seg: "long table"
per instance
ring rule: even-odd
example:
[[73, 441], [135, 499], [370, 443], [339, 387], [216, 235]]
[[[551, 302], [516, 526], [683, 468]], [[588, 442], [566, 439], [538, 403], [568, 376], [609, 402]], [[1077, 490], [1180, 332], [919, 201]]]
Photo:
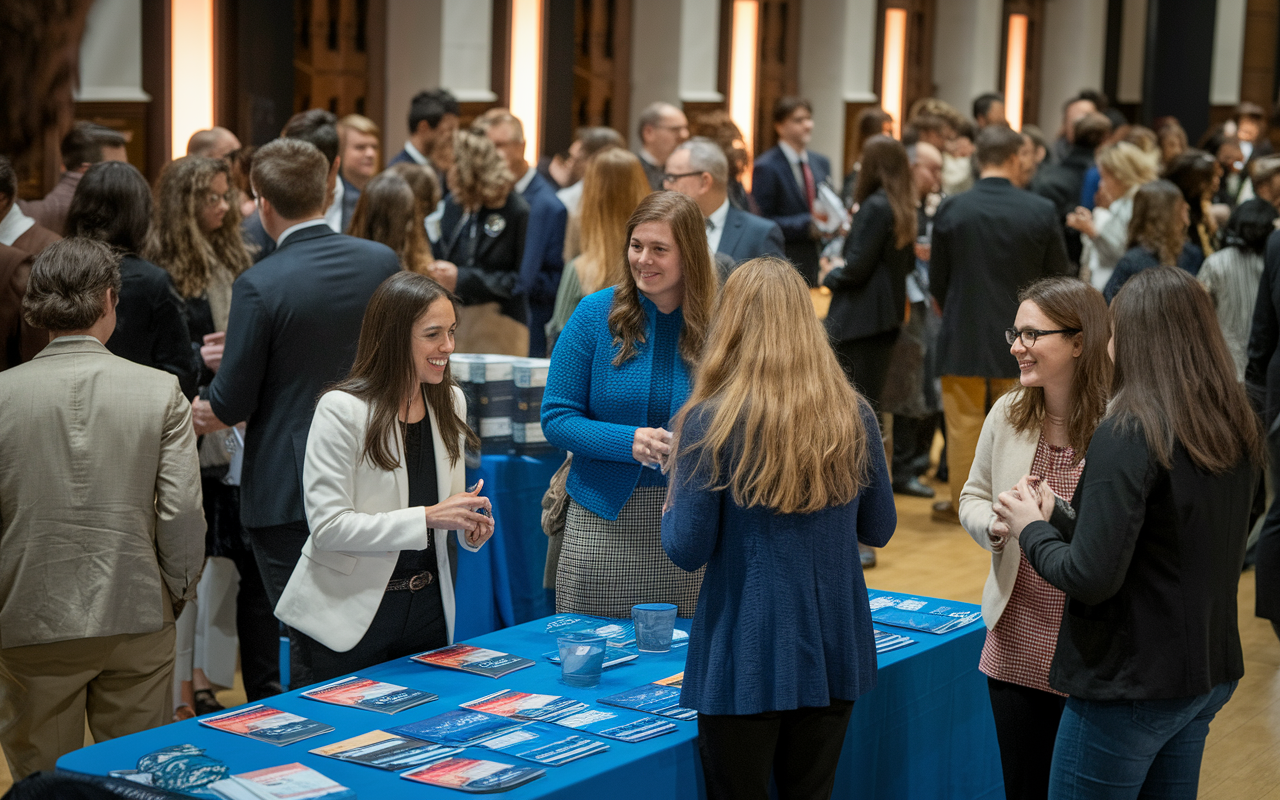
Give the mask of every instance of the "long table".
[[[980, 623], [946, 635], [909, 634], [918, 644], [879, 656], [878, 687], [856, 703], [841, 758], [834, 797], [844, 798], [905, 798], [971, 800], [1004, 796], [998, 754], [985, 679], [976, 669], [985, 631]], [[268, 705], [333, 725], [336, 731], [280, 748], [211, 729], [190, 720], [91, 746], [62, 757], [58, 769], [95, 775], [134, 767], [139, 756], [173, 744], [192, 743], [239, 773], [295, 762], [306, 764], [354, 790], [364, 800], [459, 798], [463, 794], [401, 780], [396, 774], [312, 755], [308, 750], [374, 730], [427, 718], [503, 688], [576, 697], [587, 702], [683, 671], [686, 650], [677, 649], [606, 670], [597, 689], [573, 689], [558, 683], [559, 668], [539, 657], [555, 647], [553, 636], [546, 633], [543, 619], [472, 639], [473, 644], [538, 660], [535, 666], [495, 679], [428, 667], [403, 658], [359, 672], [362, 676], [434, 692], [440, 700], [390, 716], [311, 701], [293, 692], [270, 699]], [[610, 751], [547, 770], [546, 776], [509, 792], [511, 798], [606, 797], [610, 800], [704, 797], [694, 722], [677, 722], [678, 732], [636, 744], [609, 741]], [[503, 754], [472, 747], [467, 754], [516, 765], [524, 762]], [[687, 631], [688, 620], [677, 623]]]

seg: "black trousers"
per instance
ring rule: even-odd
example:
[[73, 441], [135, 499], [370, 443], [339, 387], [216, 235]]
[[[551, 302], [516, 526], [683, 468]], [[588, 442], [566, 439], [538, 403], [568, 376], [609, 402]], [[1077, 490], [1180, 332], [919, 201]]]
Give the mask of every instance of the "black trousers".
[[1272, 466], [1271, 475], [1275, 496], [1264, 521], [1257, 544], [1255, 560], [1256, 572], [1256, 615], [1270, 620], [1274, 623], [1280, 623], [1280, 430], [1275, 423], [1267, 433], [1267, 444]]
[[[305, 520], [276, 526], [247, 528], [254, 557], [272, 610], [276, 607], [301, 555], [302, 549], [309, 536], [309, 530]], [[300, 688], [313, 683], [306, 671], [305, 660], [299, 652], [298, 633], [287, 628], [290, 641], [290, 688]]]
[[834, 350], [848, 378], [878, 412], [882, 394], [887, 380], [894, 347], [900, 332], [895, 329], [865, 337], [834, 343]]
[[323, 682], [388, 661], [407, 657], [428, 650], [444, 646], [449, 642], [438, 580], [418, 592], [404, 591], [386, 593], [368, 630], [354, 648], [346, 652], [336, 652], [304, 634], [298, 633], [300, 655], [313, 682]]
[[1046, 800], [1048, 793], [1050, 770], [1055, 741], [1066, 698], [1047, 692], [988, 678], [989, 690], [999, 746], [1007, 800]]
[[931, 450], [935, 432], [938, 426], [940, 414], [933, 414], [923, 417], [910, 417], [903, 415], [893, 414], [892, 480], [895, 485], [903, 484], [926, 473], [929, 467]]
[[744, 800], [769, 798], [770, 774], [774, 776], [779, 800], [827, 800], [831, 795], [837, 767], [853, 705], [852, 701], [833, 699], [831, 706], [739, 716], [698, 714], [698, 740], [708, 800]]

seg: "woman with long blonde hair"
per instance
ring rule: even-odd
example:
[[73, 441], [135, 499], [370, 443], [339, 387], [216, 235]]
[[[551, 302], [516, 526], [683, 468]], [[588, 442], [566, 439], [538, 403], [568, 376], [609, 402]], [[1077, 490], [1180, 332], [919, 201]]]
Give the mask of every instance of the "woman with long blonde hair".
[[558, 611], [624, 618], [638, 602], [676, 603], [684, 617], [693, 614], [701, 574], [686, 575], [663, 554], [660, 538], [661, 508], [666, 499], [667, 481], [661, 469], [670, 450], [670, 421], [689, 394], [690, 379], [703, 348], [718, 285], [701, 212], [692, 198], [664, 190], [647, 196], [629, 218], [620, 256], [628, 260], [618, 284], [590, 295], [579, 304], [554, 351], [540, 415], [547, 441], [574, 454], [566, 486], [569, 501], [555, 586]]
[[583, 179], [583, 200], [581, 208], [581, 230], [582, 253], [573, 259], [563, 273], [552, 317], [546, 328], [550, 352], [554, 347], [554, 343], [580, 301], [588, 295], [621, 281], [625, 262], [621, 255], [625, 250], [627, 220], [639, 204], [651, 191], [640, 161], [634, 154], [620, 148], [610, 148], [596, 155], [591, 161]]
[[874, 635], [857, 544], [884, 547], [896, 527], [896, 510], [876, 417], [869, 404], [846, 379], [821, 324], [813, 314], [808, 288], [788, 261], [764, 256], [739, 266], [727, 280], [711, 326], [691, 396], [675, 418], [670, 497], [662, 522], [662, 544], [671, 561], [684, 570], [706, 569], [692, 627], [680, 704], [698, 711], [699, 742], [708, 799], [766, 796], [772, 770], [781, 796], [829, 797], [853, 702], [874, 686], [876, 671]]
[[1158, 151], [1146, 152], [1127, 141], [1120, 141], [1100, 149], [1096, 158], [1099, 180], [1094, 210], [1079, 206], [1066, 216], [1066, 225], [1082, 233], [1081, 277], [1102, 291], [1126, 249], [1129, 224], [1133, 216], [1133, 199], [1140, 187], [1158, 177]]

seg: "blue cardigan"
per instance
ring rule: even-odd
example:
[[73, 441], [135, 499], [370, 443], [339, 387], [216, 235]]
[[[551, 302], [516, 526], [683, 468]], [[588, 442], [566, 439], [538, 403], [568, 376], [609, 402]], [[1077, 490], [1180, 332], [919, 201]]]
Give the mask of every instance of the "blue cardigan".
[[[832, 698], [854, 701], [875, 686], [877, 665], [870, 609], [857, 544], [884, 546], [896, 528], [896, 512], [876, 417], [864, 403], [860, 412], [869, 436], [869, 484], [848, 503], [808, 514], [781, 514], [763, 507], [744, 508], [734, 503], [731, 490], [709, 491], [706, 470], [696, 470], [698, 457], [678, 457], [676, 483], [671, 488], [672, 507], [662, 517], [662, 542], [673, 563], [688, 571], [707, 565], [692, 626], [680, 704], [710, 715], [742, 715], [829, 705]], [[703, 435], [705, 420], [696, 412], [687, 419], [682, 436], [693, 442]]]
[[[554, 445], [572, 452], [574, 457], [567, 483], [567, 494], [593, 514], [615, 521], [646, 469], [631, 456], [636, 428], [648, 426], [649, 387], [657, 380], [652, 373], [658, 314], [655, 304], [641, 296], [647, 319], [645, 341], [638, 344], [638, 354], [617, 368], [611, 363], [620, 348], [614, 344], [607, 320], [613, 301], [613, 287], [589, 295], [580, 302], [556, 343], [541, 407], [541, 422], [546, 439]], [[689, 370], [678, 353], [671, 360], [671, 398], [668, 419], [680, 409], [691, 392]], [[681, 322], [679, 309], [666, 320]]]

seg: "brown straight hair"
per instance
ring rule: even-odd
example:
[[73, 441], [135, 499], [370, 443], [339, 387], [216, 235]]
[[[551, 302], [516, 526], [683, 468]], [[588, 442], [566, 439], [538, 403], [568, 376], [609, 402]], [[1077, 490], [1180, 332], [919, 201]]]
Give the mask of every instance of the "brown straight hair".
[[[1094, 431], [1106, 412], [1112, 376], [1112, 364], [1107, 348], [1111, 333], [1107, 304], [1102, 294], [1089, 284], [1075, 278], [1053, 277], [1039, 280], [1020, 291], [1019, 302], [1033, 302], [1057, 327], [1079, 330], [1070, 338], [1081, 340], [1081, 353], [1076, 362], [1071, 389], [1072, 394], [1066, 432], [1068, 440], [1075, 453], [1074, 464], [1083, 459]], [[1008, 408], [1008, 421], [1018, 433], [1038, 432], [1044, 426], [1045, 414], [1044, 388], [1040, 387], [1019, 387]]]
[[679, 342], [679, 353], [687, 365], [695, 365], [703, 348], [718, 285], [706, 237], [705, 221], [697, 204], [687, 196], [673, 191], [657, 191], [647, 196], [639, 205], [628, 221], [622, 256], [626, 265], [615, 291], [611, 310], [608, 316], [608, 327], [619, 350], [612, 363], [619, 366], [638, 354], [638, 343], [644, 342], [647, 325], [645, 312], [628, 258], [631, 238], [636, 227], [647, 222], [664, 222], [668, 224], [680, 254], [684, 295], [682, 304], [683, 328]]
[[1177, 209], [1186, 202], [1179, 188], [1168, 180], [1160, 179], [1143, 184], [1134, 195], [1132, 215], [1128, 230], [1128, 247], [1140, 246], [1154, 253], [1163, 266], [1172, 266], [1176, 264], [1187, 234]]
[[420, 391], [434, 415], [452, 465], [462, 456], [459, 440], [464, 438], [468, 447], [478, 449], [480, 440], [454, 409], [453, 389], [457, 386], [447, 365], [440, 384], [421, 384], [417, 382], [411, 346], [413, 326], [432, 304], [441, 299], [447, 300], [457, 309], [458, 301], [434, 280], [414, 272], [400, 272], [388, 278], [376, 289], [369, 302], [364, 316], [354, 364], [347, 378], [326, 391], [344, 391], [366, 402], [369, 409], [361, 459], [380, 469], [391, 471], [400, 466], [400, 457], [391, 450], [389, 443], [397, 429], [400, 406], [416, 390]]
[[400, 258], [402, 269], [424, 273], [433, 262], [430, 246], [425, 231], [423, 210], [409, 182], [396, 171], [388, 170], [373, 177], [361, 193], [356, 205], [347, 231], [349, 235], [382, 243], [394, 250]]
[[854, 195], [854, 202], [861, 204], [876, 191], [883, 188], [893, 213], [896, 249], [906, 247], [915, 240], [917, 229], [916, 207], [909, 160], [904, 145], [888, 136], [877, 134], [866, 141], [861, 154], [861, 163]]
[[1239, 381], [1209, 294], [1194, 278], [1176, 266], [1146, 269], [1129, 279], [1111, 303], [1115, 359], [1112, 398], [1107, 417], [1116, 419], [1123, 428], [1141, 431], [1157, 463], [1169, 469], [1176, 446], [1181, 445], [1195, 465], [1209, 473], [1222, 473], [1238, 465], [1243, 457], [1259, 466], [1265, 461], [1261, 426]]
[[[705, 468], [711, 490], [731, 489], [734, 502], [743, 507], [763, 506], [784, 513], [807, 513], [850, 502], [867, 482], [870, 446], [881, 446], [877, 435], [874, 444], [859, 412], [865, 402], [846, 379], [829, 344], [827, 334], [813, 312], [809, 290], [789, 261], [765, 256], [745, 262], [730, 275], [719, 300], [690, 398], [674, 418], [673, 454], [698, 454], [698, 472]], [[706, 424], [702, 438], [687, 442], [683, 437], [685, 422], [696, 413]], [[668, 485], [676, 486], [674, 467]]]

